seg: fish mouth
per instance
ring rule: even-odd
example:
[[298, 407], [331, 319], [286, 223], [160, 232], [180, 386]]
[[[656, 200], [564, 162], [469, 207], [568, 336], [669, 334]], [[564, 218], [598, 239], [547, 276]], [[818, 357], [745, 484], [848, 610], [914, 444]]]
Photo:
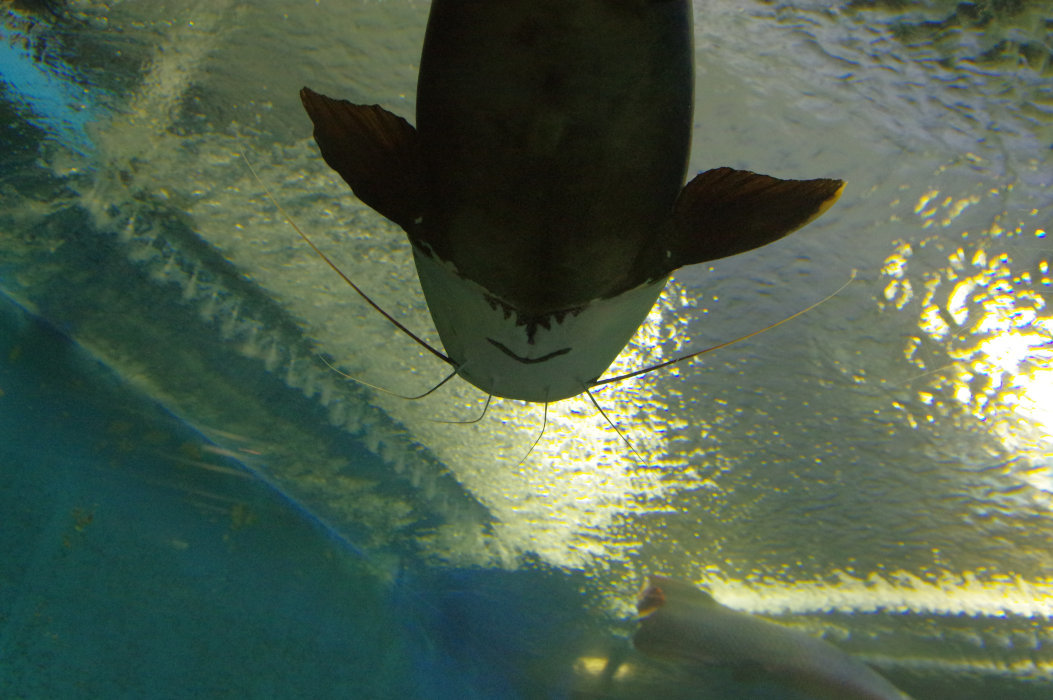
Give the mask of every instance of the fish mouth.
[[499, 341], [488, 337], [487, 340], [505, 354], [517, 361], [524, 364], [535, 364], [544, 362], [556, 357], [570, 352], [570, 347], [559, 349], [536, 358], [521, 357]]

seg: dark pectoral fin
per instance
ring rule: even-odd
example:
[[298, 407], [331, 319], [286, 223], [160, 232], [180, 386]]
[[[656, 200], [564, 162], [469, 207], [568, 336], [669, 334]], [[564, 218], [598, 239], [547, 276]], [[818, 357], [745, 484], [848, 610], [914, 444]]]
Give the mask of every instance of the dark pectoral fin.
[[673, 269], [686, 265], [727, 257], [770, 243], [805, 225], [826, 211], [840, 195], [845, 183], [834, 179], [786, 180], [729, 168], [718, 168], [700, 174], [685, 186], [676, 203], [673, 232], [666, 246], [671, 253], [668, 257]]
[[407, 121], [375, 105], [366, 106], [353, 104], [345, 100], [335, 100], [303, 87], [300, 93], [303, 104], [314, 125], [314, 137], [326, 162], [339, 173], [361, 200], [384, 216], [408, 230], [422, 213], [424, 200], [416, 131]]

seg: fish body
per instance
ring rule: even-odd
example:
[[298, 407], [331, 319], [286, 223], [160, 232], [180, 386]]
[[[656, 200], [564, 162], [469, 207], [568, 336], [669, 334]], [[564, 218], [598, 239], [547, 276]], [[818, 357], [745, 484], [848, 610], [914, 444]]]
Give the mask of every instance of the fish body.
[[651, 576], [638, 601], [638, 608], [641, 618], [633, 640], [634, 646], [645, 654], [692, 664], [714, 664], [732, 666], [747, 670], [757, 669], [777, 680], [822, 700], [909, 700], [909, 697], [864, 663], [822, 640], [773, 622], [723, 606], [705, 592], [692, 585], [665, 577]]
[[331, 99], [306, 88], [300, 93], [323, 156], [363, 201], [407, 231], [427, 304], [448, 356], [462, 377], [492, 395], [546, 403], [582, 393], [600, 377], [644, 320], [672, 271], [682, 266], [733, 255], [780, 238], [816, 217], [838, 197], [843, 183], [836, 180], [783, 180], [727, 168], [707, 171], [682, 188], [690, 147], [694, 82], [691, 4], [686, 0], [435, 0], [431, 7], [418, 76], [417, 128], [380, 108]]

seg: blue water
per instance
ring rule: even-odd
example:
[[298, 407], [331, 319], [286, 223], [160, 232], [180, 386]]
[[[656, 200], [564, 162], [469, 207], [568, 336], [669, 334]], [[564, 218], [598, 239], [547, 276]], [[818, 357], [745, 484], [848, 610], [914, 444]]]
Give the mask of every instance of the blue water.
[[[598, 604], [585, 578], [533, 562], [515, 571], [476, 568], [421, 567], [413, 561], [371, 558], [248, 472], [238, 461], [212, 451], [214, 445], [107, 369], [56, 329], [6, 298], [0, 298], [0, 549], [0, 695], [13, 698], [100, 697], [523, 698], [546, 697], [695, 697], [695, 683], [706, 683], [708, 698], [804, 698], [749, 673], [718, 668], [698, 676], [673, 667], [636, 668], [637, 677], [617, 685], [583, 681], [574, 664], [585, 658], [631, 659], [623, 627], [613, 633], [587, 611]], [[901, 675], [900, 683], [920, 697], [1046, 697], [1044, 690], [990, 684], [977, 678], [943, 696], [944, 679]]]
[[803, 699], [752, 668], [690, 668], [643, 658], [630, 649], [632, 598], [647, 573], [660, 572], [705, 583], [724, 603], [799, 626], [865, 658], [916, 699], [1049, 698], [1053, 655], [1049, 418], [1051, 308], [1048, 231], [1053, 223], [1047, 35], [1038, 6], [850, 3], [826, 13], [809, 3], [695, 2], [699, 95], [693, 162], [849, 180], [845, 198], [818, 223], [762, 255], [679, 273], [649, 344], [692, 348], [752, 331], [836, 288], [854, 267], [861, 271], [850, 289], [803, 318], [688, 368], [607, 392], [602, 400], [649, 461], [640, 465], [608, 426], [560, 403], [551, 408], [549, 432], [519, 465], [540, 423], [529, 407], [498, 405], [477, 425], [452, 427], [435, 421], [473, 414], [478, 400], [449, 385], [429, 402], [400, 403], [338, 377], [326, 364], [396, 387], [427, 385], [435, 372], [370, 312], [354, 308], [272, 208], [236, 153], [248, 152], [268, 186], [319, 238], [415, 327], [428, 329], [402, 236], [356, 205], [320, 163], [295, 95], [302, 82], [331, 81], [339, 96], [382, 103], [409, 117], [426, 4], [395, 0], [323, 6], [308, 0], [239, 6], [219, 0], [209, 6], [6, 2], [0, 21], [0, 697], [694, 698]]
[[570, 667], [565, 661], [588, 627], [576, 609], [582, 600], [570, 578], [542, 567], [519, 573], [477, 570], [413, 573], [413, 562], [395, 562], [385, 571], [246, 471], [237, 461], [209, 452], [210, 443], [155, 403], [137, 393], [49, 325], [2, 298], [0, 317], [0, 505], [5, 524], [0, 530], [0, 694], [4, 697], [505, 697], [539, 693], [538, 680], [521, 671], [525, 659], [563, 668], [563, 680], [554, 673], [545, 679], [547, 690], [569, 689]]
[[272, 492], [253, 480], [236, 462], [203, 452], [208, 443], [156, 404], [136, 394], [52, 328], [5, 300], [0, 310], [0, 463], [3, 563], [0, 567], [0, 693], [5, 697], [275, 697], [413, 694], [413, 676], [394, 610], [386, 603], [389, 593], [360, 562]]

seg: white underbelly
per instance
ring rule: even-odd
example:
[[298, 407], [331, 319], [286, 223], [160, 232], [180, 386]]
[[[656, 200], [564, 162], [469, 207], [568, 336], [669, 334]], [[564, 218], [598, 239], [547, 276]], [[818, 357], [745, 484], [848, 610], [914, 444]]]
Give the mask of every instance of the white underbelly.
[[434, 322], [447, 354], [456, 365], [459, 375], [485, 392], [496, 396], [538, 402], [549, 402], [571, 397], [582, 392], [607, 369], [644, 320], [664, 287], [667, 277], [645, 284], [612, 298], [593, 301], [577, 311], [552, 315], [528, 337], [528, 329], [506, 305], [492, 301], [494, 296], [480, 285], [459, 275], [453, 266], [414, 246], [414, 256], [421, 285]]

